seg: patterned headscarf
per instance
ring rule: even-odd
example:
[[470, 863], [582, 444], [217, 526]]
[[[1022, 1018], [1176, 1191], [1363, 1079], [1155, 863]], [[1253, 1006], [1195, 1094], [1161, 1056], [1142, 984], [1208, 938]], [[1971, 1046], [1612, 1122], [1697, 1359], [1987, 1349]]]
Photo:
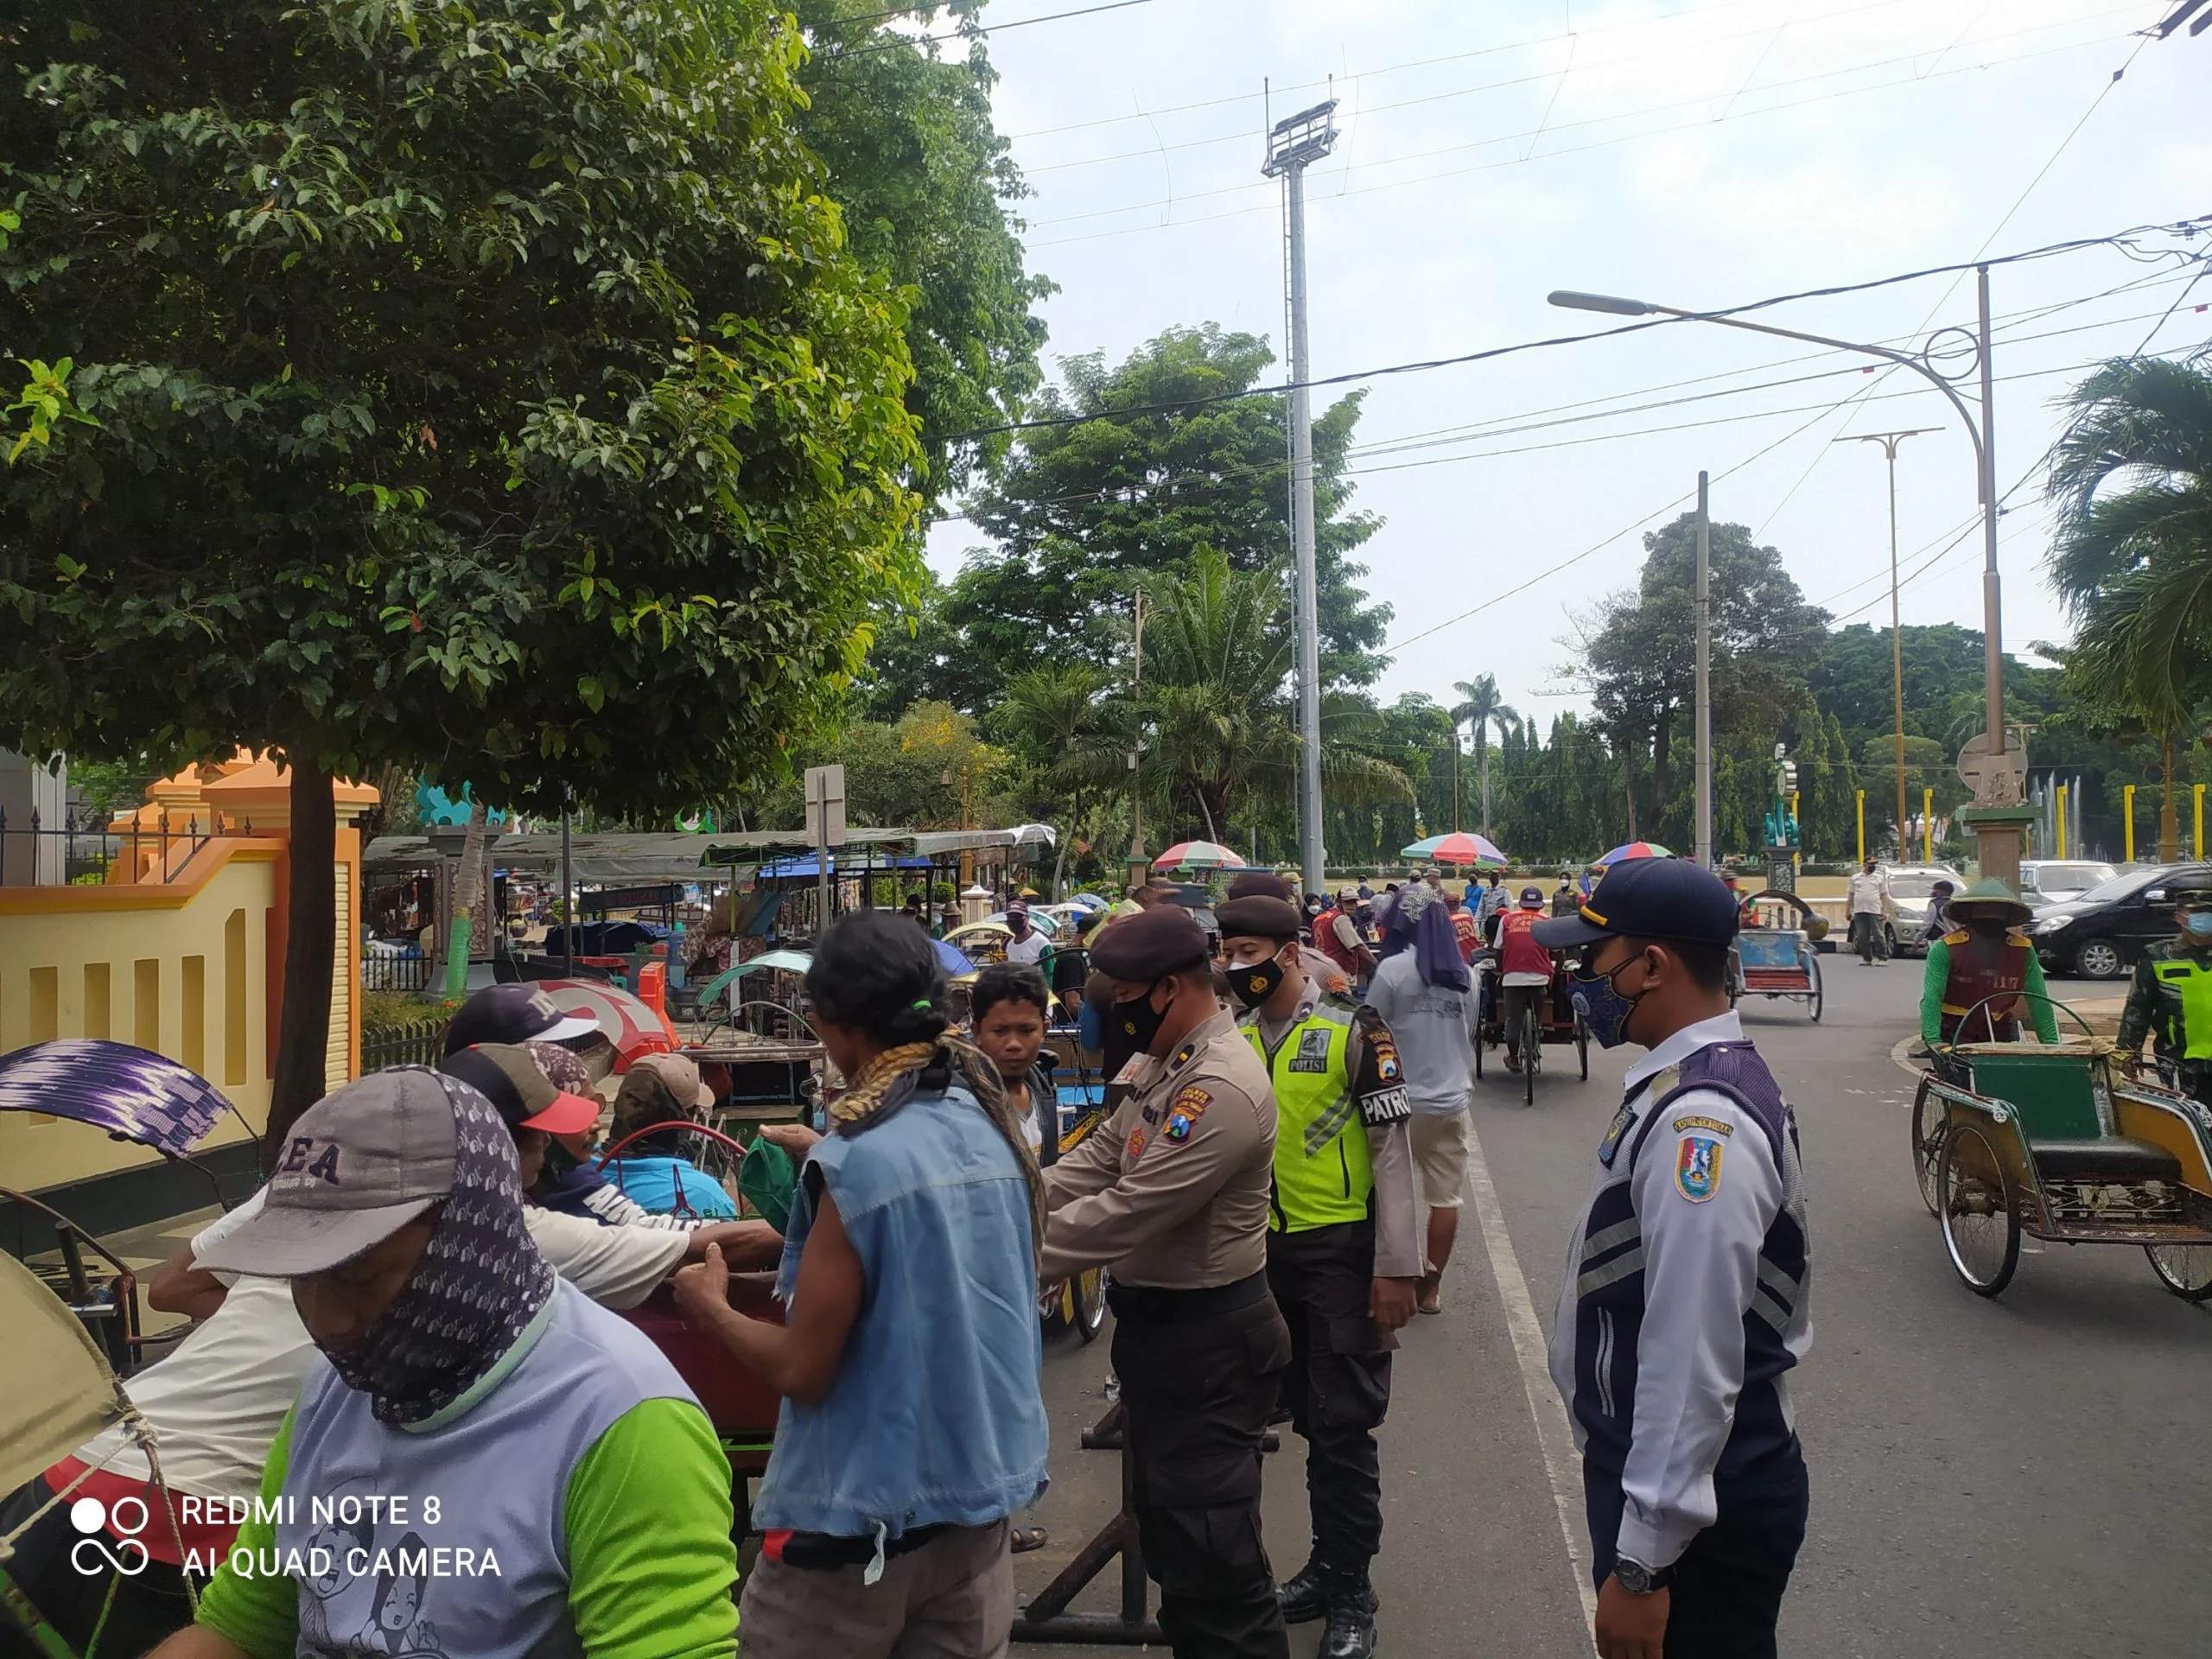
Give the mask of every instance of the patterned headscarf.
[[1387, 958], [1409, 948], [1414, 949], [1419, 975], [1426, 983], [1465, 992], [1471, 987], [1471, 976], [1459, 948], [1457, 936], [1439, 894], [1424, 883], [1414, 882], [1399, 890], [1383, 905], [1378, 919], [1381, 941], [1380, 957]]
[[505, 1123], [486, 1098], [459, 1078], [420, 1067], [439, 1082], [452, 1108], [455, 1128], [455, 1158], [452, 1192], [438, 1205], [435, 1231], [401, 1292], [350, 1350], [325, 1355], [347, 1386], [371, 1395], [375, 1418], [391, 1426], [419, 1422], [452, 1403], [505, 1354], [555, 1291], [556, 1275], [524, 1227], [516, 1147]]

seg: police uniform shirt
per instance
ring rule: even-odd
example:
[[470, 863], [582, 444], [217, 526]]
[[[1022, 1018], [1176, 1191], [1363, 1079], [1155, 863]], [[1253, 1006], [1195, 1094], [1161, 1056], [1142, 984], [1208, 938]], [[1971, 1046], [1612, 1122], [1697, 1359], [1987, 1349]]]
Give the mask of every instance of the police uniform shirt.
[[[1783, 1134], [1778, 1158], [1770, 1132], [1730, 1094], [1710, 1088], [1686, 1090], [1653, 1124], [1650, 1111], [1678, 1083], [1673, 1071], [1700, 1049], [1745, 1040], [1732, 1011], [1675, 1033], [1627, 1072], [1630, 1094], [1600, 1146], [1592, 1193], [1572, 1237], [1548, 1352], [1553, 1379], [1567, 1404], [1578, 1448], [1600, 1465], [1618, 1468], [1624, 1501], [1618, 1553], [1654, 1569], [1671, 1565], [1717, 1514], [1713, 1476], [1726, 1452], [1732, 1466], [1788, 1444], [1795, 1433], [1785, 1374], [1810, 1346], [1809, 1264], [1802, 1185], [1793, 1132]], [[1794, 1278], [1762, 1253], [1778, 1235], [1797, 1243], [1802, 1270]], [[1641, 1305], [1641, 1325], [1633, 1338], [1621, 1333], [1623, 1314], [1603, 1306], [1626, 1288]], [[1745, 1382], [1754, 1343], [1758, 1378]], [[1626, 1282], [1641, 1274], [1640, 1299]]]
[[[1393, 1036], [1377, 1012], [1370, 1004], [1357, 1003], [1346, 1056], [1352, 1095], [1361, 1103], [1373, 1184], [1373, 1214], [1376, 1230], [1373, 1276], [1380, 1278], [1419, 1278], [1424, 1270], [1425, 1206], [1421, 1205], [1410, 1142], [1410, 1117], [1404, 1101], [1404, 1081]], [[1254, 1013], [1245, 1015], [1243, 1024], [1255, 1028], [1270, 1052], [1279, 1049], [1293, 1029], [1308, 1020], [1327, 995], [1309, 980], [1307, 991], [1289, 1019], [1277, 1022]], [[1387, 1109], [1370, 1110], [1369, 1102], [1389, 1101]], [[1350, 998], [1333, 998], [1339, 1007], [1351, 1006]]]
[[1222, 1012], [1199, 1025], [1164, 1059], [1140, 1054], [1123, 1071], [1132, 1092], [1114, 1116], [1045, 1173], [1049, 1217], [1040, 1274], [1049, 1282], [1102, 1263], [1112, 1264], [1117, 1283], [1185, 1290], [1231, 1284], [1263, 1268], [1276, 1112], [1266, 1071], [1228, 1014]]

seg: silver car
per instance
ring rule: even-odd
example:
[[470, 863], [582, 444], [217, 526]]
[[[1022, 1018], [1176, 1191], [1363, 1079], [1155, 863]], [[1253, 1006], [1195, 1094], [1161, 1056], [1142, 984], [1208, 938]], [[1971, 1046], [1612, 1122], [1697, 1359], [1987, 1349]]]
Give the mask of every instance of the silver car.
[[2119, 873], [2113, 864], [2094, 861], [2058, 860], [2023, 861], [2020, 866], [2021, 896], [2035, 906], [2039, 894], [2042, 902], [2063, 903], [2080, 897], [2090, 889], [2111, 879]]
[[1939, 865], [1889, 867], [1885, 872], [1894, 915], [1889, 927], [1893, 954], [1904, 955], [1925, 952], [1927, 908], [1936, 880], [1949, 881], [1955, 896], [1968, 885], [1963, 875], [1948, 867]]

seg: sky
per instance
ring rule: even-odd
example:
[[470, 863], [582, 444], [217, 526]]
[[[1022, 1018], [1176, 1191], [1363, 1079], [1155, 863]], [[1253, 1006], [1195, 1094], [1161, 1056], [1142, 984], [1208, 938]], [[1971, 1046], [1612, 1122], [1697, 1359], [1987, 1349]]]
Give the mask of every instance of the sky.
[[[1166, 327], [1211, 322], [1284, 340], [1281, 188], [1260, 175], [1267, 121], [1335, 97], [1337, 145], [1306, 176], [1312, 374], [1325, 378], [1609, 328], [1624, 321], [1548, 306], [1555, 288], [1624, 294], [1688, 309], [1717, 309], [2212, 214], [2212, 36], [2145, 37], [2174, 1], [2025, 0], [1141, 0], [1057, 18], [1101, 0], [996, 0], [987, 9], [998, 123], [1035, 194], [1020, 205], [1033, 269], [1052, 277], [1047, 362], [1098, 350], [1116, 362]], [[1942, 394], [1908, 371], [1706, 323], [1688, 323], [1371, 380], [1356, 442], [1357, 505], [1385, 520], [1364, 550], [1370, 594], [1395, 608], [1381, 692], [1454, 700], [1452, 685], [1489, 671], [1526, 718], [1585, 706], [1576, 618], [1636, 578], [1644, 532], [1688, 508], [1705, 468], [1714, 519], [1746, 524], [1836, 620], [1889, 625], [1887, 499], [1881, 446], [1835, 440], [1894, 429], [1941, 428], [1901, 444], [1896, 470], [1903, 621], [1980, 626], [1982, 556], [1971, 438]], [[2005, 645], [2016, 652], [2068, 632], [2042, 574], [2049, 528], [2037, 464], [2062, 424], [2052, 401], [2101, 357], [2189, 348], [2212, 338], [2212, 276], [2162, 251], [2212, 254], [2212, 238], [2148, 235], [1991, 271]], [[1972, 272], [1794, 301], [1756, 314], [1774, 326], [1916, 351], [1976, 321]], [[931, 563], [949, 575], [980, 537], [958, 518], [933, 527]], [[1953, 333], [1932, 346], [1979, 414], [1971, 345]]]

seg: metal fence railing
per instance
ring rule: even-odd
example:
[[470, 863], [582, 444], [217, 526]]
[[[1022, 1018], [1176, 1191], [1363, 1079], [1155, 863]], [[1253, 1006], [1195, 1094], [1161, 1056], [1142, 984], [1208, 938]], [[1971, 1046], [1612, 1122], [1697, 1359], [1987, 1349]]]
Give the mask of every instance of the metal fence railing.
[[360, 961], [360, 984], [362, 990], [406, 993], [416, 993], [429, 989], [438, 965], [423, 955], [396, 956], [364, 954]]
[[450, 1017], [442, 1014], [402, 1022], [363, 1028], [361, 1068], [364, 1075], [391, 1066], [408, 1065], [435, 1065], [442, 1056], [443, 1039]]
[[[34, 806], [26, 823], [11, 823], [4, 809], [0, 809], [0, 885], [46, 886], [71, 885], [91, 877], [105, 880], [111, 865], [122, 857], [136, 880], [141, 874], [162, 883], [172, 882], [186, 872], [199, 850], [217, 836], [252, 835], [251, 821], [227, 822], [216, 811], [204, 820], [195, 813], [177, 821], [164, 809], [149, 826], [133, 817], [129, 828], [119, 832], [109, 829], [107, 814], [92, 811], [64, 812], [60, 826], [42, 823], [41, 811]], [[172, 867], [171, 853], [183, 848], [186, 855]]]

